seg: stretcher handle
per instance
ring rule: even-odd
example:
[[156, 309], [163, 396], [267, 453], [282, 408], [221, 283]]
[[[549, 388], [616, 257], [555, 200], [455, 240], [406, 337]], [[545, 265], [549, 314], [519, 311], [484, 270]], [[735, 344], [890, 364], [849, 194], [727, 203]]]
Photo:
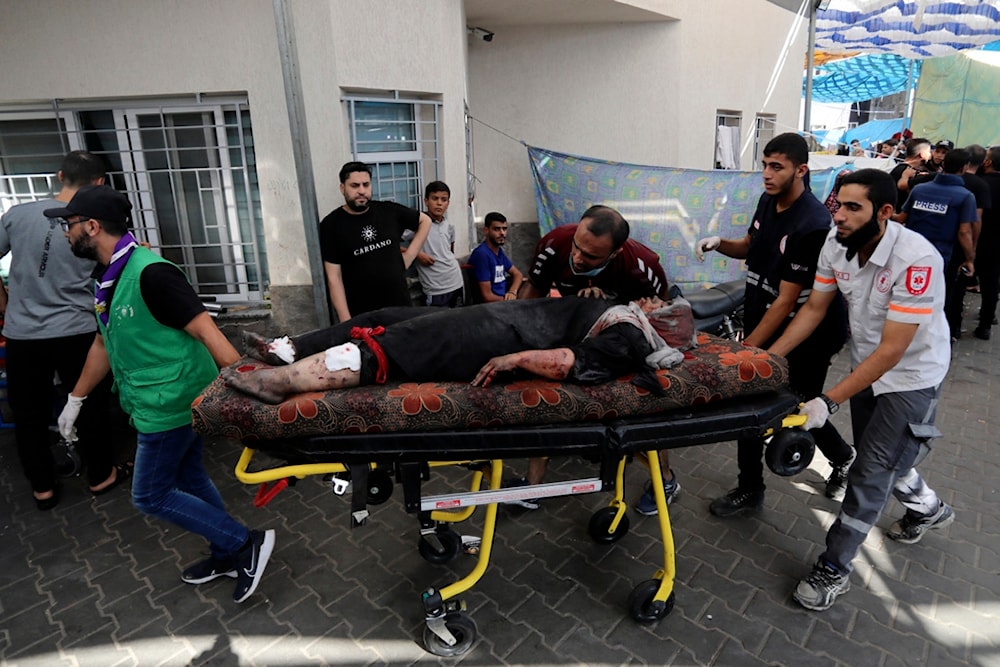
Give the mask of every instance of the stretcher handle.
[[260, 508], [268, 504], [276, 495], [287, 487], [289, 483], [288, 477], [276, 481], [273, 486], [269, 490], [267, 482], [261, 483], [253, 502], [255, 507]]
[[806, 423], [807, 417], [806, 415], [796, 413], [784, 417], [779, 427], [766, 430], [763, 437], [768, 438], [774, 436], [778, 430], [788, 428], [801, 427]]

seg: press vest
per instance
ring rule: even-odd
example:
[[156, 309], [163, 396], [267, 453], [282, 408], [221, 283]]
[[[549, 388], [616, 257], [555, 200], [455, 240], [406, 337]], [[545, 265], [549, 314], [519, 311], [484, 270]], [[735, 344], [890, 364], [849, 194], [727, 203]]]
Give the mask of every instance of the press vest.
[[157, 321], [148, 308], [141, 294], [140, 277], [143, 269], [154, 263], [166, 261], [145, 248], [139, 247], [134, 249], [118, 280], [109, 308], [109, 322], [106, 327], [97, 319], [109, 358], [122, 408], [129, 414], [136, 429], [142, 433], [154, 433], [173, 429], [191, 423], [191, 403], [206, 386], [217, 376], [218, 370], [212, 357], [204, 345], [183, 331], [166, 326]]

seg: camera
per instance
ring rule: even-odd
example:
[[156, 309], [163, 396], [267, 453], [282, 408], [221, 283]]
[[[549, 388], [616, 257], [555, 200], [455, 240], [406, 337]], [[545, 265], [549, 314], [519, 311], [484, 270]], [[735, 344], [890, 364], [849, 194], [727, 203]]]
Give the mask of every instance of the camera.
[[472, 27], [468, 28], [468, 32], [473, 35], [480, 37], [483, 41], [488, 42], [492, 42], [495, 35], [495, 33], [480, 27]]

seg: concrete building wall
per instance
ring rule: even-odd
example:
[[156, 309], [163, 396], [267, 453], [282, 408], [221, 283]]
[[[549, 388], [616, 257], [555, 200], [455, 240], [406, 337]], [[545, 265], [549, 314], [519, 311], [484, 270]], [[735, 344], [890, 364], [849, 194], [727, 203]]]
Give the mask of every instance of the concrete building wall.
[[[780, 132], [797, 128], [805, 31], [801, 26], [783, 51], [796, 15], [765, 1], [709, 0], [665, 3], [663, 9], [679, 20], [638, 23], [607, 23], [487, 26], [497, 34], [490, 43], [472, 39], [469, 45], [470, 114], [480, 122], [475, 122], [476, 220], [491, 210], [502, 210], [512, 222], [537, 221], [526, 149], [518, 141], [563, 152], [626, 162], [705, 169], [713, 167], [716, 110], [729, 109], [742, 111], [742, 148], [753, 128], [756, 112], [776, 113]], [[754, 169], [751, 144], [740, 163], [743, 169]], [[769, 84], [785, 53], [786, 57], [769, 94]]]
[[[440, 102], [440, 177], [452, 187], [451, 219], [457, 230], [456, 253], [465, 255], [481, 238], [476, 223], [490, 210], [500, 210], [525, 228], [511, 230], [519, 250], [512, 256], [525, 271], [538, 228], [526, 149], [518, 141], [565, 152], [636, 163], [703, 168], [712, 166], [716, 109], [742, 110], [744, 141], [758, 110], [777, 114], [780, 130], [796, 126], [805, 27], [797, 31], [770, 97], [766, 91], [795, 15], [764, 0], [649, 0], [627, 3], [584, 1], [588, 22], [574, 24], [571, 11], [545, 12], [545, 5], [521, 1], [516, 12], [502, 4], [485, 4], [501, 21], [490, 43], [468, 33], [463, 0], [352, 3], [345, 0], [289, 0], [319, 218], [341, 203], [336, 173], [351, 154], [343, 93], [377, 96], [393, 93]], [[58, 100], [99, 100], [193, 94], [246, 93], [251, 113], [272, 299], [272, 325], [296, 331], [318, 323], [313, 302], [313, 287], [272, 0], [165, 0], [156, 2], [43, 0], [5, 3], [0, 30], [0, 54], [5, 65], [0, 105]], [[475, 203], [467, 209], [464, 104], [474, 118]], [[658, 11], [665, 20], [649, 20], [647, 9]], [[742, 167], [753, 167], [744, 154]]]
[[[0, 52], [6, 71], [0, 93], [0, 105], [39, 101], [155, 97], [200, 93], [247, 93], [252, 121], [274, 316], [278, 326], [299, 329], [317, 324], [312, 296], [312, 284], [272, 0], [166, 0], [162, 2], [46, 0], [4, 3], [4, 17], [0, 25]], [[408, 3], [369, 3], [361, 11], [357, 4], [338, 0], [289, 0], [320, 218], [342, 202], [336, 174], [350, 157], [349, 134], [341, 97], [345, 90], [382, 95], [395, 90], [440, 101], [440, 177], [450, 184], [455, 202], [450, 215], [463, 232], [467, 227], [464, 123], [466, 33], [461, 0]], [[467, 245], [467, 234], [459, 234], [460, 245]]]

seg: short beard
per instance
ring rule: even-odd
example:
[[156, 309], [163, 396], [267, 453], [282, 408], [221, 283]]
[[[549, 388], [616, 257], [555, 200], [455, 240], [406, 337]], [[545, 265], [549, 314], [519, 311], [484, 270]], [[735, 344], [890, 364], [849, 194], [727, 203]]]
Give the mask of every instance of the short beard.
[[353, 201], [347, 200], [346, 203], [347, 207], [352, 211], [359, 213], [362, 213], [368, 210], [369, 206], [367, 203], [363, 206], [359, 206]]
[[71, 250], [75, 256], [89, 260], [98, 261], [98, 255], [96, 245], [89, 236], [83, 235], [75, 241], [71, 243]]
[[848, 260], [852, 259], [855, 254], [879, 234], [880, 228], [877, 215], [873, 215], [869, 222], [854, 232], [849, 236], [843, 239], [838, 235], [835, 236], [836, 240], [847, 249], [846, 256]]

